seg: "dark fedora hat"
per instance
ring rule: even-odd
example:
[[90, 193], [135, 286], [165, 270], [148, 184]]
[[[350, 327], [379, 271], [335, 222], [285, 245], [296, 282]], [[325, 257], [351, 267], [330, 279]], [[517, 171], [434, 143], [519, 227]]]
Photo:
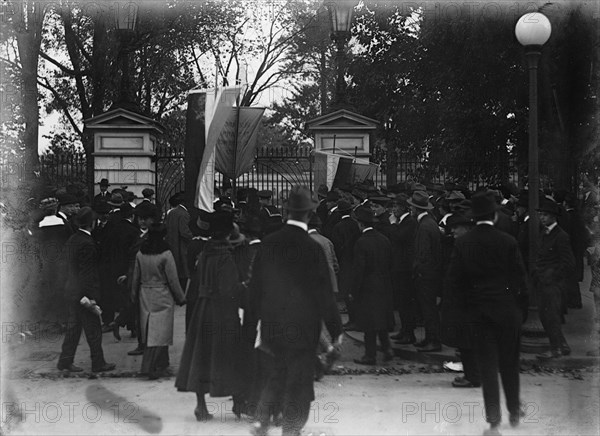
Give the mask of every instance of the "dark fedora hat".
[[337, 202], [337, 208], [336, 210], [340, 212], [348, 212], [352, 210], [352, 205], [347, 201], [342, 199]]
[[540, 205], [537, 209], [538, 212], [545, 212], [551, 214], [555, 216], [559, 216], [560, 214], [560, 209], [557, 203], [549, 199], [542, 199], [540, 203]]
[[461, 225], [471, 225], [475, 224], [470, 216], [466, 215], [462, 213], [454, 213], [446, 220], [446, 225], [451, 228], [451, 227], [455, 227]]
[[112, 193], [109, 201], [107, 201], [107, 204], [112, 205], [110, 206], [120, 207], [124, 202], [122, 194], [118, 193]]
[[498, 207], [493, 193], [480, 191], [474, 194], [471, 198], [471, 208], [473, 217], [478, 217], [490, 214], [495, 212]]
[[158, 207], [150, 202], [144, 201], [137, 205], [134, 209], [134, 214], [139, 217], [143, 219], [150, 218], [158, 218]]
[[102, 178], [98, 184], [101, 186], [110, 186], [108, 179], [104, 178]]
[[368, 198], [369, 201], [380, 205], [385, 206], [391, 201], [389, 197], [385, 196], [379, 196], [373, 196]]
[[406, 201], [413, 206], [420, 209], [427, 210], [433, 209], [433, 205], [429, 202], [429, 198], [428, 194], [424, 191], [414, 191], [411, 198]]
[[271, 198], [273, 194], [274, 193], [270, 190], [260, 190], [262, 191], [258, 191], [258, 197], [261, 198]]
[[354, 215], [355, 219], [361, 222], [366, 223], [371, 223], [375, 222], [375, 216], [373, 211], [370, 207], [363, 205], [361, 205], [354, 210]]
[[310, 190], [303, 186], [296, 185], [291, 189], [289, 194], [288, 199], [284, 204], [284, 208], [289, 211], [294, 211], [301, 212], [305, 211], [314, 210], [318, 205], [318, 201], [315, 200]]
[[96, 214], [91, 207], [86, 206], [80, 209], [77, 213], [74, 219], [75, 224], [80, 227], [89, 227], [96, 219]]

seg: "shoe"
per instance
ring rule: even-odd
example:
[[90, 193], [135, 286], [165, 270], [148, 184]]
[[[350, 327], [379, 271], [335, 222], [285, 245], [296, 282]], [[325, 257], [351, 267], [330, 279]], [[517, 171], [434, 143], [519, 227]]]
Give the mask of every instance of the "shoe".
[[539, 359], [548, 359], [559, 358], [563, 355], [562, 354], [560, 350], [555, 350], [551, 351], [548, 351], [544, 353], [538, 354], [535, 356]]
[[484, 429], [483, 435], [486, 436], [500, 436], [501, 434], [498, 427], [500, 426], [498, 425], [492, 425], [491, 427], [485, 430]]
[[414, 335], [406, 334], [404, 334], [394, 340], [396, 344], [405, 345], [414, 344], [416, 343], [416, 339]]
[[429, 340], [425, 339], [424, 340], [416, 342], [414, 344], [415, 347], [419, 348], [427, 346], [429, 344]]
[[212, 415], [206, 411], [200, 411], [197, 407], [194, 411], [194, 415], [195, 415], [197, 421], [201, 422], [205, 422], [213, 419], [213, 415]]
[[454, 378], [454, 381], [458, 382], [462, 382], [460, 381], [465, 380], [465, 377], [464, 376], [458, 376]]
[[234, 401], [233, 408], [232, 406], [232, 411], [236, 417], [236, 418], [240, 419], [242, 414], [248, 415], [247, 408], [247, 404], [244, 402], [237, 401], [239, 402]]
[[117, 366], [113, 363], [105, 363], [104, 365], [98, 368], [92, 368], [92, 372], [102, 372], [111, 371], [115, 369], [116, 367]]
[[268, 428], [267, 426], [264, 426], [259, 423], [254, 423], [251, 428], [250, 431], [251, 435], [258, 436], [267, 436]]
[[141, 348], [139, 345], [137, 348], [128, 352], [127, 354], [130, 355], [134, 356], [135, 355], [143, 355], [144, 353], [144, 348]]
[[376, 360], [373, 358], [369, 358], [365, 356], [361, 357], [363, 358], [358, 359], [354, 359], [354, 362], [358, 364], [367, 365], [376, 365]]
[[441, 351], [442, 347], [441, 348], [441, 344], [432, 342], [427, 345], [423, 347], [418, 349], [419, 352], [434, 352]]
[[334, 348], [333, 350], [329, 351], [325, 354], [325, 362], [324, 368], [326, 373], [332, 369], [334, 363], [341, 358], [341, 354], [338, 350]]
[[121, 341], [121, 340], [120, 331], [119, 333], [120, 328], [118, 324], [116, 323], [114, 323], [112, 331], [113, 333], [113, 335], [117, 341]]
[[460, 380], [456, 380], [459, 378], [455, 379], [452, 383], [452, 386], [458, 388], [474, 388], [479, 387], [482, 385], [479, 383], [473, 383], [465, 378], [464, 377]]
[[67, 365], [66, 366], [58, 364], [57, 367], [58, 369], [62, 371], [77, 372], [82, 372], [83, 370], [84, 369], [73, 364]]
[[571, 354], [571, 350], [569, 346], [566, 343], [561, 346], [561, 353], [563, 356], [567, 356]]

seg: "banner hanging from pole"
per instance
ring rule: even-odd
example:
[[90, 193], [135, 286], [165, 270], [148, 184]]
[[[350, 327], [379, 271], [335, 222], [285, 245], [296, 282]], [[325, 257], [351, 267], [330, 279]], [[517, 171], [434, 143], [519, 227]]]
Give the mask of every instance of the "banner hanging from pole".
[[213, 212], [215, 165], [215, 151], [218, 139], [231, 111], [232, 106], [241, 92], [242, 86], [220, 88], [215, 94], [215, 90], [207, 90], [205, 117], [205, 125], [206, 143], [198, 176], [194, 205], [199, 208], [208, 212]]

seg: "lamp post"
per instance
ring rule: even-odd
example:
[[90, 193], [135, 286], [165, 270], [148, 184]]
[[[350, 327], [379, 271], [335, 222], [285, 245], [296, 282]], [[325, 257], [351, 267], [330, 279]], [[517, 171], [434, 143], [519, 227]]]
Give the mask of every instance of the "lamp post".
[[332, 106], [335, 109], [339, 109], [347, 105], [345, 91], [346, 85], [344, 80], [345, 64], [345, 46], [350, 37], [350, 30], [353, 10], [357, 3], [357, 0], [331, 0], [325, 3], [329, 11], [331, 23], [331, 32], [330, 36], [332, 40], [336, 45], [336, 88], [334, 102]]
[[138, 7], [136, 3], [131, 2], [123, 5], [116, 3], [117, 7], [115, 14], [115, 24], [120, 44], [119, 56], [120, 60], [121, 76], [118, 101], [112, 106], [137, 111], [137, 106], [134, 101], [129, 73], [129, 60], [130, 44], [132, 36], [136, 29], [138, 12]]
[[[529, 265], [530, 273], [533, 269], [536, 261], [539, 238], [539, 220], [536, 212], [539, 205], [539, 192], [538, 129], [538, 99], [537, 70], [542, 47], [549, 39], [551, 32], [551, 24], [546, 16], [538, 12], [524, 14], [518, 21], [515, 28], [515, 35], [520, 44], [524, 46], [527, 60], [529, 75], [529, 115], [528, 182], [529, 236]], [[533, 304], [537, 305], [536, 296], [534, 293]]]

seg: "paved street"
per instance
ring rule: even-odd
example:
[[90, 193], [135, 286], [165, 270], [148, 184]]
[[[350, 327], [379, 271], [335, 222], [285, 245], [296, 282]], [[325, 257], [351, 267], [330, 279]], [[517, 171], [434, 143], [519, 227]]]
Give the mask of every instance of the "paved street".
[[[172, 377], [155, 381], [128, 378], [64, 379], [59, 382], [47, 379], [13, 380], [3, 387], [5, 397], [2, 404], [2, 417], [7, 434], [166, 434], [184, 434], [239, 435], [248, 434], [249, 425], [245, 420], [237, 421], [231, 412], [232, 402], [230, 398], [215, 398], [208, 403], [216, 419], [209, 423], [197, 423], [192, 413], [195, 403], [194, 394], [176, 392]], [[316, 385], [316, 398], [311, 415], [303, 434], [346, 435], [380, 435], [481, 434], [486, 427], [483, 417], [481, 389], [452, 389], [449, 384], [454, 374], [408, 374], [404, 375], [328, 376]], [[577, 373], [522, 375], [522, 397], [527, 405], [527, 414], [521, 426], [513, 430], [505, 421], [500, 430], [507, 435], [546, 434], [599, 434], [599, 372], [586, 370]], [[269, 433], [276, 436], [282, 432], [279, 427]]]

